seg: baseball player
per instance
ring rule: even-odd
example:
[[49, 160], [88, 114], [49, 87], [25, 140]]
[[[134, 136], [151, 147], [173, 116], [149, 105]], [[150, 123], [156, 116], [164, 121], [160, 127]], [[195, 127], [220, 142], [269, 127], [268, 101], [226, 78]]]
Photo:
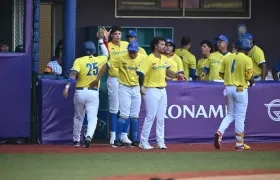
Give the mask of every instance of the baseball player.
[[252, 34], [248, 33], [246, 33], [245, 36], [245, 38], [250, 39], [251, 45], [252, 43], [252, 48], [248, 54], [248, 56], [252, 59], [253, 63], [253, 69], [254, 73], [253, 75], [255, 79], [255, 81], [259, 81], [260, 80], [264, 81], [265, 80], [268, 73], [267, 66], [266, 67], [266, 62], [263, 50], [259, 47], [256, 45], [255, 44], [255, 40], [254, 42]]
[[119, 82], [119, 89], [118, 94], [120, 102], [120, 106], [119, 107], [120, 111], [120, 115], [117, 123], [116, 138], [113, 147], [119, 147], [128, 146], [129, 144], [121, 139], [121, 134], [124, 130], [126, 121], [130, 121], [131, 127], [130, 126], [132, 138], [132, 146], [137, 146], [137, 148], [139, 144], [138, 139], [138, 120], [140, 109], [141, 103], [141, 99], [140, 88], [138, 78], [139, 80], [138, 74], [137, 76], [136, 71], [140, 64], [147, 56], [140, 54], [139, 49], [139, 44], [135, 41], [130, 41], [128, 48], [128, 52], [124, 54], [109, 60], [106, 65], [104, 65], [94, 83], [97, 83], [107, 69], [113, 68], [118, 68], [119, 72], [118, 80]]
[[[108, 74], [107, 85], [109, 101], [110, 124], [110, 144], [113, 145], [115, 141], [116, 136], [117, 116], [119, 109], [118, 86], [119, 88], [118, 75], [118, 68], [113, 67], [109, 69]], [[121, 41], [122, 33], [122, 29], [118, 26], [113, 26], [110, 31], [110, 35], [112, 39], [112, 41], [108, 44], [110, 56], [110, 58], [115, 59], [119, 56], [127, 53], [127, 50], [128, 42], [124, 41]], [[127, 131], [125, 131], [122, 136], [122, 140], [127, 143], [131, 143], [127, 136]], [[129, 125], [129, 121], [127, 121], [124, 129], [128, 129]]]
[[74, 146], [80, 146], [80, 136], [83, 123], [85, 115], [85, 110], [87, 113], [87, 118], [88, 124], [86, 138], [84, 146], [86, 148], [90, 147], [91, 140], [95, 131], [97, 123], [97, 116], [99, 105], [99, 84], [94, 87], [90, 85], [96, 78], [101, 67], [107, 62], [108, 58], [108, 51], [106, 47], [103, 43], [103, 39], [99, 39], [99, 41], [102, 45], [100, 46], [103, 54], [103, 56], [99, 56], [95, 57], [92, 55], [96, 53], [96, 48], [93, 42], [87, 40], [84, 44], [86, 55], [80, 58], [76, 59], [70, 73], [69, 78], [65, 87], [63, 94], [65, 98], [68, 96], [68, 90], [71, 85], [72, 84], [76, 83], [76, 89], [74, 97], [74, 107], [75, 111], [74, 120], [74, 126], [73, 136]]
[[212, 53], [213, 47], [212, 42], [208, 40], [204, 40], [200, 43], [201, 49], [202, 58], [198, 60], [196, 70], [196, 78], [199, 79], [199, 76], [203, 70], [205, 66], [205, 64], [210, 55], [211, 51]]
[[165, 48], [165, 39], [161, 37], [155, 37], [151, 40], [150, 47], [152, 52], [141, 64], [136, 73], [139, 75], [139, 82], [141, 90], [141, 94], [144, 95], [144, 98], [146, 110], [146, 115], [142, 129], [140, 140], [139, 148], [144, 149], [154, 149], [148, 142], [149, 136], [155, 117], [157, 121], [156, 126], [157, 142], [158, 148], [163, 149], [167, 149], [164, 139], [164, 118], [166, 111], [167, 105], [166, 82], [166, 75], [172, 78], [178, 78], [179, 76], [184, 79], [186, 77], [182, 74], [176, 73], [170, 70], [170, 65], [168, 60], [166, 56], [162, 54]]
[[[184, 73], [183, 64], [183, 63], [180, 57], [174, 53], [176, 48], [176, 46], [171, 39], [167, 38], [166, 39], [165, 38], [166, 42], [165, 54], [169, 60], [171, 65], [170, 70], [172, 70], [174, 72], [180, 73]], [[168, 77], [166, 77], [168, 81], [169, 80], [179, 80], [177, 79], [172, 79]]]
[[274, 80], [279, 81], [280, 75], [280, 61], [279, 59], [275, 67], [275, 68], [272, 69], [272, 75]]
[[220, 69], [220, 76], [223, 77], [226, 88], [228, 100], [228, 112], [226, 116], [222, 121], [218, 130], [215, 135], [214, 145], [216, 149], [221, 149], [221, 144], [222, 136], [225, 132], [225, 131], [231, 123], [231, 122], [235, 121], [236, 142], [235, 149], [237, 151], [241, 151], [245, 149], [250, 149], [250, 147], [244, 144], [244, 125], [248, 103], [248, 80], [252, 86], [253, 80], [252, 76], [253, 72], [253, 66], [252, 61], [246, 54], [250, 51], [252, 47], [249, 39], [243, 39], [238, 39], [236, 42], [236, 46], [237, 52], [231, 55], [226, 57], [223, 62]]
[[204, 79], [212, 81], [222, 82], [223, 81], [221, 77], [219, 75], [219, 71], [224, 58], [232, 53], [228, 52], [228, 48], [227, 50], [228, 44], [228, 39], [226, 36], [222, 35], [221, 34], [218, 38], [217, 36], [217, 44], [219, 51], [217, 51], [213, 53], [211, 53], [209, 57], [205, 63], [205, 66], [203, 70], [200, 75], [200, 79]]
[[196, 59], [194, 55], [190, 52], [191, 46], [191, 38], [188, 36], [183, 36], [181, 40], [181, 48], [177, 48], [175, 51], [175, 55], [176, 54], [181, 58], [183, 62], [184, 74], [186, 77], [186, 79], [189, 79], [191, 77], [193, 81], [196, 77], [195, 75], [196, 73]]
[[[137, 39], [137, 33], [133, 30], [129, 30], [128, 34], [126, 36], [128, 42], [135, 41], [137, 41], [136, 37]], [[139, 53], [145, 56], [147, 56], [147, 54], [145, 50], [141, 47], [139, 47]]]

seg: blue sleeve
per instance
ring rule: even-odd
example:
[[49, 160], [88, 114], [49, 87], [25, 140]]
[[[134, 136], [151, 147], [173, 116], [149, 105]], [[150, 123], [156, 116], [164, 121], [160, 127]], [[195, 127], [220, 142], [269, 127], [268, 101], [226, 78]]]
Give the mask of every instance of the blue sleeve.
[[196, 69], [189, 68], [191, 69], [189, 69], [190, 74], [190, 78], [191, 76], [193, 80], [194, 79], [196, 78]]
[[209, 73], [210, 69], [211, 68], [204, 67], [203, 70], [204, 73], [207, 74]]

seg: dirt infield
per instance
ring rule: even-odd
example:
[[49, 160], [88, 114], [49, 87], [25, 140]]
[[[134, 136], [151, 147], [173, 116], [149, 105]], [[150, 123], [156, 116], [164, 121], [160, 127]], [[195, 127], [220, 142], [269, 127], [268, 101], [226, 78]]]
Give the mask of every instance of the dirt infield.
[[273, 180], [280, 179], [280, 170], [276, 171], [271, 170], [271, 171], [265, 170], [267, 171], [261, 170], [253, 170], [249, 171], [233, 171], [211, 172], [192, 172], [172, 173], [141, 175], [122, 176], [114, 177], [110, 177], [95, 179], [98, 180], [148, 180], [152, 177], [165, 179], [169, 178], [173, 178], [177, 180], [238, 180], [263, 180], [268, 179]]
[[[128, 152], [161, 152], [164, 150], [153, 149], [155, 150], [142, 150], [138, 148], [113, 148], [108, 145], [92, 144], [91, 148], [74, 147], [71, 145], [0, 145], [0, 153], [106, 153], [111, 152], [109, 153]], [[200, 152], [223, 151], [234, 151], [234, 144], [223, 144], [223, 145], [221, 150], [215, 150], [212, 144], [169, 144], [168, 147], [167, 152]], [[280, 151], [280, 143], [250, 143], [251, 149], [250, 151]]]

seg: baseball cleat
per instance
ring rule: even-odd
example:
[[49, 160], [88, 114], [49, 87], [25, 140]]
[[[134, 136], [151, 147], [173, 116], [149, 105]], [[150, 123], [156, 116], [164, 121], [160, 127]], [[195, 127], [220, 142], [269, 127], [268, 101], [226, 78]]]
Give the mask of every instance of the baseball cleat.
[[115, 141], [113, 145], [111, 146], [114, 148], [119, 148], [127, 147], [131, 146], [127, 143], [120, 141]]
[[128, 144], [131, 144], [132, 142], [127, 136], [123, 136], [122, 138], [121, 136], [121, 141]]
[[163, 143], [159, 143], [158, 146], [158, 148], [164, 150], [162, 149], [167, 149], [166, 145]]
[[140, 149], [149, 150], [153, 149], [155, 147], [153, 147], [148, 143], [144, 143], [140, 142], [139, 145], [139, 147]]
[[131, 143], [131, 146], [134, 147], [139, 147], [139, 141], [135, 141]]
[[80, 142], [76, 141], [74, 141], [73, 144], [75, 147], [79, 147], [80, 146]]
[[91, 143], [91, 138], [88, 136], [87, 136], [83, 147], [85, 148], [89, 148]]
[[246, 144], [244, 144], [244, 150], [250, 150], [252, 148]]
[[214, 146], [216, 149], [220, 149], [221, 147], [221, 134], [218, 130], [218, 132], [216, 132], [214, 136], [215, 136], [214, 141]]

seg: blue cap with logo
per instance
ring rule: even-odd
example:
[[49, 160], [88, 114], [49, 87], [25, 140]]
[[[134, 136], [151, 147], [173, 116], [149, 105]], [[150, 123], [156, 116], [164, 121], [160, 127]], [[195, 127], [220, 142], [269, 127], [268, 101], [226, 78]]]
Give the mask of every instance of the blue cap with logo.
[[221, 35], [217, 37], [217, 40], [228, 42], [228, 38], [226, 36], [222, 35]]
[[249, 33], [246, 33], [244, 37], [245, 38], [252, 40], [253, 39], [253, 35]]
[[86, 54], [95, 54], [96, 52], [96, 48], [95, 44], [91, 41], [85, 41], [84, 44], [84, 50]]
[[127, 51], [131, 51], [138, 52], [139, 50], [139, 45], [137, 41], [131, 41], [129, 44], [127, 49], [129, 50]]
[[250, 51], [252, 49], [252, 45], [251, 44], [250, 39], [249, 39], [245, 37], [243, 38], [239, 38], [235, 43], [235, 47], [242, 50], [246, 51]]
[[135, 31], [133, 30], [129, 30], [128, 34], [127, 35], [127, 36], [136, 37], [137, 37], [137, 35]]

